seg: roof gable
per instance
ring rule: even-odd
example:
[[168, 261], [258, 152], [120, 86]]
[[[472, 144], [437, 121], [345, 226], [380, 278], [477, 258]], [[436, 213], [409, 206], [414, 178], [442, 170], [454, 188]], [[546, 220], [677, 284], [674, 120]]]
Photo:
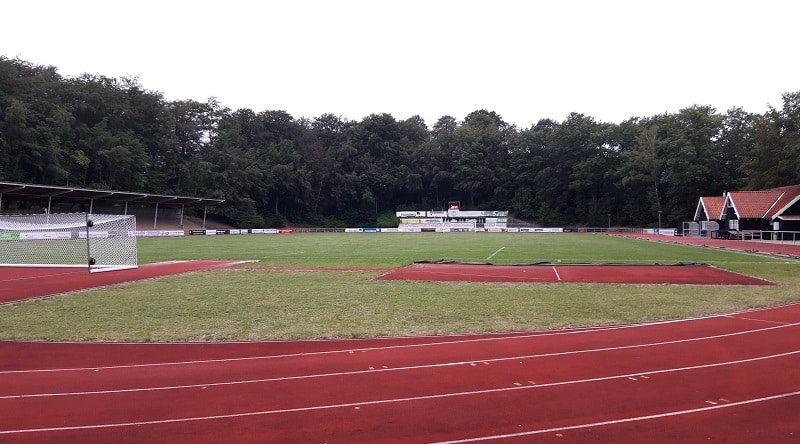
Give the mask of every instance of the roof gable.
[[800, 200], [800, 185], [789, 186], [757, 191], [749, 191], [729, 192], [726, 197], [723, 204], [722, 213], [728, 208], [732, 206], [739, 219], [773, 219], [780, 216], [794, 204]]
[[726, 207], [732, 205], [739, 219], [759, 219], [766, 218], [768, 213], [773, 207], [778, 199], [782, 196], [783, 192], [778, 190], [751, 191], [729, 192], [726, 201]]
[[770, 212], [767, 216], [773, 218], [780, 216], [799, 200], [800, 200], [800, 185], [794, 185], [792, 186], [783, 187], [775, 189], [783, 191], [783, 195], [778, 199]]
[[723, 210], [726, 199], [725, 196], [706, 196], [700, 198], [696, 211], [694, 219], [695, 221], [700, 220], [718, 220], [722, 218]]
[[702, 197], [701, 199], [705, 208], [706, 213], [709, 219], [721, 219], [722, 217], [725, 200], [725, 196], [711, 196], [707, 197]]

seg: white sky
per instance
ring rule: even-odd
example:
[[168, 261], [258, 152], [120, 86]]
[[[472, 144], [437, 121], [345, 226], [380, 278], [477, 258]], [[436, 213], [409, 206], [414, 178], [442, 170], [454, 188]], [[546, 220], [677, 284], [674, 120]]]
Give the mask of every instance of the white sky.
[[737, 105], [755, 114], [766, 112], [768, 104], [780, 109], [782, 93], [800, 91], [799, 2], [791, 0], [663, 0], [557, 0], [553, 1], [469, 0], [146, 0], [132, 1], [106, 0], [30, 0], [3, 2], [0, 32], [0, 54], [38, 64], [56, 66], [62, 76], [72, 77], [88, 72], [113, 77], [138, 76], [144, 89], [160, 91], [167, 100], [193, 99], [203, 102], [212, 96], [231, 109], [284, 110], [299, 118], [331, 113], [357, 121], [372, 113], [388, 112], [400, 121], [418, 113], [431, 126], [444, 114], [460, 120], [478, 108], [498, 112], [505, 121], [526, 129], [543, 117], [562, 121], [571, 112], [581, 112], [600, 121], [619, 123], [630, 117], [673, 112], [695, 104], [712, 106], [722, 113]]

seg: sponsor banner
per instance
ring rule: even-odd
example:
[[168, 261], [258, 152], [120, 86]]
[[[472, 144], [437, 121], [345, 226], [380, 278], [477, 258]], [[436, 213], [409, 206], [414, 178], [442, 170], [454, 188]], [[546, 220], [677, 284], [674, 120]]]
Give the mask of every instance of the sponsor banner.
[[432, 211], [426, 216], [430, 217], [443, 218], [447, 217], [447, 211]]
[[381, 232], [381, 229], [379, 228], [364, 228], [363, 227], [362, 232], [369, 233], [374, 233]]
[[559, 233], [564, 232], [564, 228], [520, 228], [519, 230], [520, 232], [533, 233]]
[[254, 234], [278, 234], [278, 229], [253, 229], [248, 231], [251, 233]]
[[508, 217], [508, 211], [477, 211], [451, 210], [448, 212], [451, 217], [475, 217], [479, 218], [490, 217]]
[[18, 232], [6, 232], [4, 233], [0, 233], [0, 241], [5, 240], [20, 240], [20, 233]]
[[[92, 231], [89, 233], [89, 237], [93, 239], [106, 239], [110, 237], [110, 233], [107, 231]], [[79, 232], [78, 233], [78, 238], [82, 239], [86, 239], [86, 233], [85, 231], [81, 231]]]
[[279, 234], [289, 234], [293, 233], [293, 229], [289, 228], [280, 228], [282, 229], [278, 229], [277, 232]]
[[400, 232], [398, 228], [381, 228], [381, 232], [385, 233], [389, 232], [394, 233]]
[[362, 232], [362, 229], [360, 228], [345, 228], [345, 233], [358, 233]]
[[421, 232], [421, 228], [419, 227], [398, 227], [398, 232], [407, 233], [417, 233]]
[[[184, 236], [184, 230], [138, 230], [132, 233], [137, 237], [175, 237]], [[201, 230], [190, 230], [193, 231], [203, 231]], [[197, 233], [190, 233], [193, 234], [199, 234]]]
[[676, 236], [678, 230], [675, 228], [663, 228], [659, 229], [657, 228], [653, 228], [651, 229], [645, 229], [645, 234], [661, 235], [666, 236]]
[[[95, 239], [125, 238], [137, 237], [139, 232], [133, 231], [123, 232], [111, 230], [112, 231], [90, 231], [89, 234], [90, 238]], [[162, 231], [155, 230], [151, 231], [144, 231], [140, 233], [148, 233], [147, 235], [143, 235], [143, 237], [151, 237], [176, 236], [183, 236], [183, 231]], [[86, 235], [85, 231], [77, 231], [77, 237], [81, 239], [86, 239]]]
[[189, 230], [189, 234], [192, 235], [205, 235], [205, 230], [193, 229], [191, 230]]
[[426, 217], [428, 216], [427, 211], [400, 211], [396, 212], [396, 217], [400, 218], [409, 217], [413, 218], [414, 217]]
[[420, 223], [420, 219], [416, 218], [405, 218], [400, 220], [401, 223], [410, 224], [418, 224]]
[[519, 233], [520, 231], [520, 229], [518, 228], [507, 228], [507, 230], [506, 231], [510, 233]]
[[484, 224], [485, 227], [498, 227], [505, 228], [507, 224], [505, 218], [487, 218]]
[[[20, 240], [41, 240], [64, 239], [72, 239], [72, 233], [68, 231], [62, 232], [20, 232], [19, 235]], [[85, 232], [84, 235], [85, 238]]]

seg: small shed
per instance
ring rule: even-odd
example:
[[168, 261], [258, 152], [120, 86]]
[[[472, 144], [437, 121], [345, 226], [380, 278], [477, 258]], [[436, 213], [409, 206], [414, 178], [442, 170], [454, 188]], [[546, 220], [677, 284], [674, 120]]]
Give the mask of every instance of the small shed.
[[726, 197], [724, 196], [706, 196], [699, 199], [694, 218], [694, 222], [697, 223], [697, 235], [705, 237], [709, 236], [714, 237], [720, 228], [724, 204]]

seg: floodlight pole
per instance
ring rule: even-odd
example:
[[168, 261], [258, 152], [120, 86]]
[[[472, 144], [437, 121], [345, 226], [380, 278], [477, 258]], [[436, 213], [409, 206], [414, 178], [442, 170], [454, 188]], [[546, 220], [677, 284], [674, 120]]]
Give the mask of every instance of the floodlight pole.
[[662, 212], [660, 209], [658, 212], [658, 231], [660, 235], [661, 227], [661, 216]]

